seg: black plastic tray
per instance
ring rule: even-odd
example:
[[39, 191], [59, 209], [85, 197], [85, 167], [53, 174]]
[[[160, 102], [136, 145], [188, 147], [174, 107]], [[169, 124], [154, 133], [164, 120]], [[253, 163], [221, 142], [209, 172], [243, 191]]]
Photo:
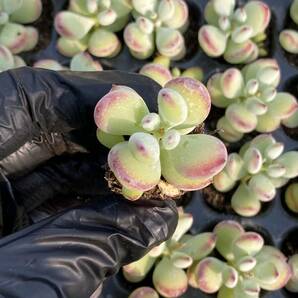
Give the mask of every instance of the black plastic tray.
[[[288, 211], [284, 204], [284, 191], [285, 187], [278, 190], [276, 197], [272, 202], [266, 204], [266, 208], [263, 208], [261, 213], [254, 217], [250, 218], [244, 218], [235, 214], [221, 213], [213, 209], [205, 202], [200, 191], [194, 192], [191, 200], [185, 209], [194, 215], [194, 224], [190, 233], [199, 233], [205, 231], [211, 231], [217, 222], [223, 220], [230, 219], [237, 220], [249, 230], [254, 230], [260, 232], [264, 237], [266, 242], [286, 252], [285, 244], [290, 238], [298, 253], [298, 216]], [[298, 98], [298, 67], [290, 63], [289, 56], [281, 47], [278, 41], [278, 35], [284, 27], [288, 19], [289, 6], [293, 0], [263, 0], [271, 7], [272, 17], [269, 33], [269, 57], [274, 58], [278, 61], [282, 73], [281, 82], [278, 89], [281, 90], [291, 91]], [[204, 71], [205, 83], [213, 73], [223, 70], [231, 66], [222, 59], [212, 59], [205, 55], [199, 48], [197, 38], [197, 32], [199, 27], [204, 23], [203, 14], [204, 8], [208, 0], [186, 0], [190, 7], [192, 19], [192, 29], [194, 29], [186, 39], [187, 47], [192, 49], [182, 61], [174, 62], [173, 65], [184, 69], [191, 66], [200, 66]], [[127, 298], [131, 291], [137, 287], [151, 284], [151, 280], [150, 276], [144, 281], [138, 284], [133, 284], [126, 282], [121, 273], [109, 279], [105, 283], [101, 297], [106, 298]], [[128, 48], [124, 46], [119, 56], [112, 59], [99, 59], [105, 69], [117, 69], [136, 72], [146, 63], [151, 60], [142, 61], [132, 58], [129, 54]], [[59, 54], [56, 49], [57, 34], [53, 28], [52, 31], [51, 40], [48, 46], [36, 53], [30, 54], [30, 61], [34, 61], [47, 58], [58, 60], [61, 64], [66, 65], [69, 63], [69, 59]], [[298, 150], [298, 137], [296, 134], [296, 140], [288, 135], [285, 129], [281, 128], [273, 133], [274, 137], [285, 144], [285, 151], [294, 150]], [[279, 291], [264, 293], [264, 297], [281, 298], [293, 298], [298, 296], [283, 289]], [[216, 297], [213, 295], [208, 295], [194, 289], [191, 288], [181, 297], [186, 298], [195, 298]], [[53, 15], [67, 6], [67, 0], [52, 0], [53, 8]], [[238, 1], [239, 5], [248, 1]]]

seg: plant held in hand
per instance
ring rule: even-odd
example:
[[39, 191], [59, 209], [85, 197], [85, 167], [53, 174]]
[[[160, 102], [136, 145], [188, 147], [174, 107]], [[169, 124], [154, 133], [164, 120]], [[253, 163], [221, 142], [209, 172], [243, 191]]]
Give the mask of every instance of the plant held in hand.
[[[161, 177], [178, 190], [189, 191], [200, 189], [211, 183], [213, 177], [223, 169], [227, 158], [227, 152], [223, 143], [218, 139], [212, 136], [201, 134], [195, 134], [187, 135], [206, 119], [210, 110], [211, 103], [209, 93], [203, 84], [196, 80], [189, 78], [177, 78], [168, 82], [158, 95], [158, 113], [150, 113], [143, 99], [131, 88], [124, 86], [113, 86], [110, 92], [103, 97], [95, 107], [94, 116], [95, 122], [98, 128], [98, 138], [101, 143], [111, 149], [108, 156], [108, 166], [122, 186], [122, 195], [132, 200], [138, 199], [143, 193], [160, 185]], [[130, 136], [126, 141], [124, 136]]]
[[166, 56], [174, 60], [180, 60], [185, 54], [185, 45], [182, 33], [187, 29], [188, 23], [188, 6], [184, 0], [132, 0], [133, 14], [135, 21], [127, 25], [124, 32], [124, 40], [130, 51], [133, 56], [139, 59], [145, 59], [151, 56], [155, 52], [155, 46], [161, 55]]
[[114, 32], [117, 32], [124, 28], [128, 21], [132, 7], [129, 0], [88, 0], [84, 1], [78, 0], [70, 0], [68, 11], [63, 11], [58, 13], [55, 18], [55, 26], [56, 30], [61, 36], [58, 40], [57, 47], [60, 53], [66, 56], [71, 57], [83, 51], [88, 50], [93, 55], [97, 57], [112, 57], [118, 54], [121, 48], [121, 44], [117, 36]]
[[39, 34], [36, 28], [26, 25], [35, 21], [40, 17], [42, 10], [42, 4], [41, 0], [2, 0], [0, 3], [0, 71], [5, 71], [5, 70], [17, 67], [24, 66], [25, 64], [24, 60], [19, 56], [17, 54], [34, 49], [38, 42]]
[[208, 81], [207, 86], [211, 96], [212, 104], [220, 108], [225, 108], [225, 116], [219, 119], [217, 126], [220, 136], [225, 140], [229, 142], [236, 142], [240, 140], [244, 134], [255, 130], [262, 133], [267, 133], [276, 130], [282, 123], [287, 126], [291, 127], [295, 126], [298, 110], [298, 104], [296, 98], [292, 95], [286, 92], [277, 92], [276, 89], [280, 80], [280, 70], [277, 62], [273, 59], [260, 59], [247, 65], [240, 71], [235, 68], [230, 68], [223, 72], [214, 74]]
[[291, 277], [291, 270], [286, 261], [286, 257], [277, 249], [271, 246], [264, 245], [264, 240], [260, 234], [253, 232], [246, 232], [241, 225], [234, 221], [223, 221], [216, 225], [213, 231], [217, 238], [216, 245], [216, 249], [226, 261], [221, 260], [215, 257], [208, 257], [195, 264], [189, 269], [188, 274], [190, 285], [206, 293], [217, 293], [217, 298], [226, 298], [230, 297], [239, 298], [259, 298], [261, 289], [269, 291], [275, 291], [285, 286]]
[[236, 0], [210, 0], [207, 4], [204, 13], [205, 19], [208, 24], [201, 27], [198, 35], [200, 46], [207, 55], [211, 57], [219, 57], [223, 55], [224, 59], [231, 64], [248, 63], [256, 59], [260, 56], [265, 56], [267, 53], [264, 47], [263, 43], [266, 38], [266, 29], [270, 21], [271, 15], [270, 8], [263, 1], [250, 1], [242, 7], [235, 9]]
[[213, 184], [216, 189], [221, 192], [226, 192], [237, 186], [231, 200], [231, 204], [236, 213], [247, 217], [256, 215], [261, 210], [261, 202], [266, 202], [270, 201], [275, 197], [276, 189], [286, 184], [290, 179], [298, 176], [298, 151], [283, 152], [284, 147], [282, 143], [278, 142], [269, 134], [260, 134], [251, 141], [244, 144], [238, 153], [230, 153], [228, 159], [226, 166], [219, 174], [214, 177]]

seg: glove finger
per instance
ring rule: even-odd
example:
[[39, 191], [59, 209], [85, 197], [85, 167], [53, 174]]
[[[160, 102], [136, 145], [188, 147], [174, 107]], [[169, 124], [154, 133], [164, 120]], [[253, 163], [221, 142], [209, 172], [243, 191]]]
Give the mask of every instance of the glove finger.
[[104, 279], [115, 273], [123, 266], [138, 259], [146, 253], [154, 246], [168, 239], [173, 233], [177, 223], [177, 211], [173, 201], [147, 201], [142, 204], [136, 204], [115, 196], [106, 196], [93, 201], [84, 207], [74, 208], [42, 221], [0, 241], [0, 278], [1, 282], [0, 293], [6, 297], [29, 297], [33, 298], [48, 297], [74, 298], [91, 297]]

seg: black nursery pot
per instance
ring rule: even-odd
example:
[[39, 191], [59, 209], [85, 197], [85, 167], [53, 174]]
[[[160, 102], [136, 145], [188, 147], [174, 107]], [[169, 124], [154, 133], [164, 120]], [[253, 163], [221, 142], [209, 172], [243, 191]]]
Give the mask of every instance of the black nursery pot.
[[[257, 216], [250, 218], [241, 217], [233, 212], [228, 205], [221, 210], [213, 206], [206, 199], [204, 192], [200, 191], [191, 193], [191, 199], [180, 200], [180, 204], [184, 205], [186, 212], [192, 213], [194, 217], [194, 223], [190, 233], [194, 234], [212, 230], [217, 223], [223, 220], [236, 220], [249, 230], [258, 231], [264, 238], [267, 243], [281, 249], [287, 257], [294, 253], [298, 253], [298, 216], [290, 212], [284, 204], [284, 193], [285, 187], [277, 191], [277, 195], [273, 201], [263, 206], [262, 210]], [[292, 0], [263, 0], [271, 7], [272, 17], [269, 30], [269, 57], [277, 60], [281, 69], [282, 76], [279, 90], [288, 91], [298, 97], [298, 65], [294, 63], [292, 58], [281, 48], [278, 38], [280, 32], [289, 24], [288, 13]], [[190, 29], [185, 36], [188, 51], [185, 59], [173, 63], [173, 65], [183, 69], [193, 66], [200, 66], [204, 72], [205, 82], [213, 73], [224, 70], [231, 66], [222, 59], [211, 59], [199, 48], [197, 34], [199, 28], [204, 22], [203, 16], [204, 8], [208, 0], [186, 0], [189, 6], [191, 16]], [[133, 284], [126, 281], [121, 273], [105, 281], [101, 298], [127, 298], [134, 289], [140, 286], [152, 286], [150, 273], [143, 283]], [[98, 59], [105, 69], [117, 69], [129, 71], [137, 71], [150, 60], [137, 60], [129, 54], [128, 48], [124, 46], [121, 52], [117, 57], [110, 59]], [[52, 27], [50, 44], [46, 47], [41, 49], [37, 52], [30, 54], [29, 60], [34, 62], [40, 59], [55, 59], [63, 65], [68, 65], [70, 59], [58, 53], [56, 46], [58, 35]], [[291, 130], [282, 127], [273, 133], [274, 138], [285, 144], [285, 151], [298, 150], [298, 137], [297, 130]], [[214, 125], [223, 111], [213, 108], [206, 122], [207, 134], [215, 130]], [[276, 298], [293, 298], [298, 296], [283, 289], [279, 291], [264, 293], [263, 297]], [[52, 16], [67, 7], [68, 0], [52, 0]], [[190, 288], [182, 298], [204, 298], [217, 296], [205, 294], [195, 289]], [[242, 143], [227, 146], [230, 152], [238, 150]], [[251, 133], [242, 142], [252, 138], [256, 135]], [[238, 4], [244, 4], [247, 0], [239, 0]], [[227, 202], [230, 199], [226, 197]]]

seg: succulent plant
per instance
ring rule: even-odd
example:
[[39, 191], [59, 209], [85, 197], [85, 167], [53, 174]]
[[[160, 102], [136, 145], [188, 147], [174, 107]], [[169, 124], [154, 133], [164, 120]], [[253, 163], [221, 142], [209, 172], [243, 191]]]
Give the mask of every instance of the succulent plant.
[[186, 51], [185, 47], [184, 38], [182, 34], [186, 29], [188, 25], [188, 6], [184, 0], [132, 0], [133, 14], [135, 21], [128, 24], [125, 29], [124, 34], [124, 40], [130, 51], [133, 56], [139, 59], [145, 59], [151, 56], [155, 52], [155, 47], [161, 55], [166, 56], [174, 60], [182, 59]]
[[[279, 36], [279, 40], [282, 47], [288, 52], [294, 54], [298, 54], [298, 31], [293, 29], [286, 29], [282, 31], [281, 32]], [[291, 5], [290, 10], [290, 15], [294, 23], [295, 22], [298, 26], [298, 0], [294, 0]]]
[[204, 52], [211, 57], [219, 57], [223, 55], [224, 59], [231, 64], [248, 63], [258, 58], [267, 54], [263, 44], [266, 37], [266, 29], [270, 21], [271, 15], [270, 8], [264, 2], [258, 1], [249, 1], [242, 7], [236, 8], [236, 0], [210, 0], [205, 7], [204, 15], [205, 19], [208, 24], [201, 27], [198, 35], [199, 43]]
[[[102, 70], [102, 66], [99, 62], [94, 60], [87, 52], [81, 52], [72, 57], [72, 58], [70, 62], [70, 70], [73, 71], [100, 71]], [[58, 71], [65, 70], [69, 69], [68, 68], [61, 65], [58, 61], [50, 59], [44, 59], [38, 61], [34, 63], [33, 67], [42, 68]]]
[[35, 21], [40, 17], [42, 10], [42, 5], [41, 0], [1, 0], [0, 3], [0, 71], [4, 71], [8, 69], [26, 65], [25, 64], [24, 60], [16, 54], [34, 49], [38, 42], [39, 34], [37, 29], [31, 26], [24, 26]]
[[288, 208], [293, 212], [298, 213], [298, 183], [291, 183], [287, 188], [285, 194], [285, 201]]
[[253, 232], [246, 232], [240, 224], [234, 221], [223, 221], [216, 225], [213, 231], [217, 238], [216, 245], [216, 249], [226, 261], [212, 256], [204, 258], [198, 262], [193, 264], [188, 271], [189, 282], [191, 286], [197, 288], [206, 293], [217, 293], [217, 298], [240, 298], [259, 297], [261, 289], [272, 291], [278, 290], [286, 285], [291, 276], [291, 270], [286, 261], [286, 257], [278, 250], [272, 246], [264, 245], [264, 240], [260, 234]]
[[138, 282], [145, 278], [151, 268], [155, 265], [152, 278], [154, 286], [157, 292], [164, 297], [178, 297], [184, 293], [188, 287], [188, 280], [186, 272], [183, 269], [190, 267], [193, 263], [198, 261], [211, 253], [215, 246], [216, 240], [214, 233], [204, 233], [193, 236], [185, 233], [189, 230], [193, 222], [192, 214], [186, 213], [181, 209], [179, 213], [178, 225], [171, 239], [154, 248], [144, 257], [140, 260], [123, 267], [123, 272], [126, 279], [132, 282]]
[[288, 263], [291, 269], [292, 274], [290, 279], [286, 286], [286, 288], [288, 291], [298, 293], [298, 254], [296, 254], [290, 257]]
[[229, 142], [236, 142], [240, 140], [244, 134], [255, 130], [262, 133], [266, 133], [274, 131], [280, 126], [281, 122], [285, 125], [292, 126], [297, 123], [298, 104], [296, 98], [292, 95], [286, 92], [277, 92], [276, 89], [280, 80], [280, 69], [275, 59], [260, 59], [245, 66], [241, 71], [236, 68], [230, 68], [221, 73], [214, 74], [209, 80], [207, 84], [208, 91], [210, 92], [212, 103], [215, 107], [225, 108], [225, 115], [218, 121], [217, 126], [219, 130], [219, 135], [225, 140]]
[[149, 77], [158, 83], [163, 87], [166, 83], [175, 77], [187, 77], [195, 79], [201, 81], [203, 80], [203, 72], [201, 68], [196, 66], [188, 68], [182, 72], [176, 67], [170, 70], [170, 58], [163, 56], [157, 56], [153, 61], [153, 62], [145, 64], [140, 70], [139, 73], [148, 77]]
[[[180, 190], [189, 191], [200, 189], [211, 183], [213, 176], [220, 172], [226, 163], [227, 153], [225, 146], [221, 141], [213, 136], [202, 134], [195, 134], [187, 135], [207, 118], [211, 103], [208, 91], [204, 85], [198, 81], [190, 78], [176, 78], [166, 83], [165, 87], [159, 91], [157, 100], [159, 114], [150, 112], [142, 97], [131, 88], [124, 86], [113, 86], [109, 93], [102, 98], [95, 107], [94, 117], [98, 130], [97, 137], [102, 144], [111, 149], [108, 156], [108, 166], [122, 186], [122, 194], [127, 198], [133, 200], [138, 199], [143, 193], [156, 187], [161, 180], [161, 176], [171, 185]], [[127, 142], [123, 136], [129, 136]]]
[[117, 36], [114, 32], [117, 32], [124, 28], [129, 19], [132, 8], [130, 0], [70, 0], [68, 10], [62, 11], [57, 14], [55, 18], [55, 28], [61, 37], [58, 39], [57, 46], [59, 52], [64, 55], [70, 57], [87, 50], [93, 55], [97, 57], [112, 57], [118, 54], [121, 48], [121, 44]]
[[247, 217], [256, 215], [261, 210], [261, 202], [266, 202], [270, 201], [275, 197], [276, 189], [284, 185], [292, 178], [298, 176], [298, 151], [289, 151], [283, 154], [284, 145], [276, 141], [270, 134], [261, 134], [250, 141], [244, 144], [238, 153], [233, 153], [229, 154], [227, 163], [224, 169], [217, 175], [213, 178], [213, 184], [216, 189], [221, 192], [226, 192], [232, 190], [236, 185], [236, 189], [231, 198], [231, 204], [236, 213]]

